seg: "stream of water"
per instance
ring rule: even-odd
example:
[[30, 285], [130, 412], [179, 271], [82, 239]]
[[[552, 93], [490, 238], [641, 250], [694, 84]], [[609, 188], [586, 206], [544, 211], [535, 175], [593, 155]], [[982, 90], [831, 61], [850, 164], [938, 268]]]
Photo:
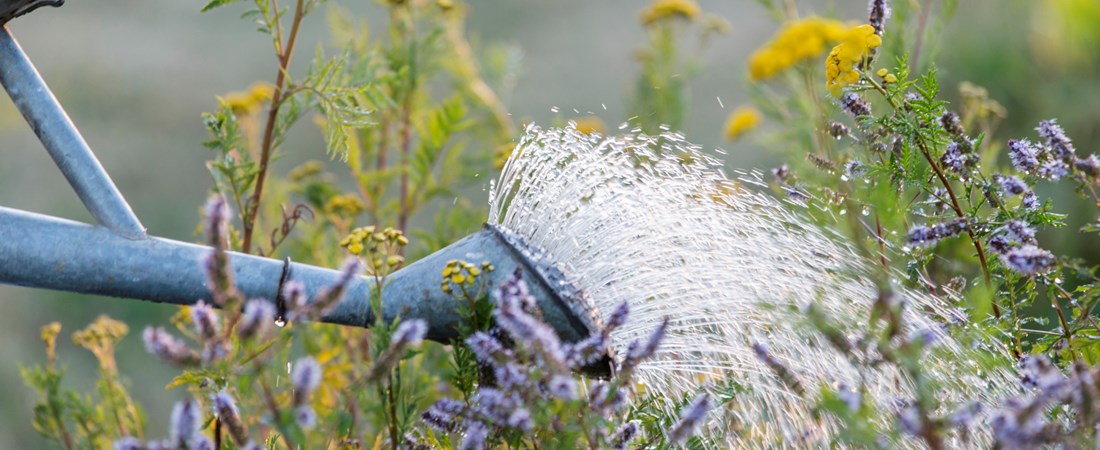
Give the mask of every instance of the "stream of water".
[[[865, 322], [876, 293], [857, 254], [829, 233], [807, 222], [795, 207], [759, 191], [760, 175], [747, 171], [732, 179], [723, 174], [722, 163], [674, 133], [653, 137], [634, 132], [612, 137], [581, 134], [573, 128], [547, 129], [530, 126], [491, 191], [489, 221], [519, 233], [531, 244], [542, 247], [581, 288], [604, 315], [624, 300], [631, 304], [631, 320], [613, 335], [614, 345], [621, 349], [634, 339], [644, 338], [666, 316], [672, 320], [657, 356], [643, 367], [640, 378], [650, 392], [668, 392], [670, 399], [703, 389], [715, 390], [734, 382], [746, 391], [711, 416], [711, 431], [720, 426], [730, 432], [729, 447], [795, 447], [826, 442], [836, 426], [812, 419], [812, 401], [791, 391], [753, 353], [752, 342], [762, 342], [803, 381], [812, 398], [819, 383], [857, 387], [861, 382], [860, 372], [819, 334], [805, 325], [804, 309], [810, 302], [834, 320], [855, 330]], [[938, 339], [925, 367], [943, 386], [942, 398], [949, 405], [972, 400], [995, 403], [1014, 381], [1007, 371], [987, 373], [969, 350], [941, 331], [953, 310], [941, 299], [902, 290], [909, 333], [931, 331]], [[908, 398], [911, 382], [890, 369], [878, 369], [864, 378], [870, 397], [887, 403]], [[880, 403], [886, 422], [898, 407]]]

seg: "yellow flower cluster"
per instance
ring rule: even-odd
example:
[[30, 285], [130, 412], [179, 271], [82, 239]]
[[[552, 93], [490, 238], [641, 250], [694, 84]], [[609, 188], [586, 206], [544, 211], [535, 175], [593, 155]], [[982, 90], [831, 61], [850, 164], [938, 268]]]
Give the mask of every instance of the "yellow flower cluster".
[[665, 19], [678, 17], [690, 20], [694, 20], [700, 15], [701, 11], [697, 3], [693, 0], [655, 0], [648, 8], [641, 13], [641, 22], [646, 26]]
[[289, 172], [288, 177], [292, 182], [299, 182], [305, 179], [321, 173], [324, 171], [324, 164], [319, 161], [308, 161], [296, 167]]
[[880, 68], [875, 74], [882, 79], [884, 83], [897, 83], [897, 76], [891, 73], [885, 68]]
[[882, 42], [881, 37], [875, 34], [874, 28], [868, 24], [862, 24], [846, 32], [840, 43], [834, 47], [826, 59], [826, 75], [827, 79], [826, 86], [834, 97], [840, 97], [842, 88], [859, 81], [859, 74], [856, 70], [858, 64], [866, 58], [870, 57], [874, 49], [880, 46]]
[[599, 117], [593, 116], [586, 116], [574, 120], [575, 128], [580, 132], [584, 134], [594, 134], [592, 133], [602, 134], [606, 132], [606, 127], [603, 121]]
[[494, 161], [493, 165], [496, 170], [502, 169], [514, 150], [516, 145], [515, 143], [507, 143], [497, 147], [494, 153]]
[[408, 240], [401, 231], [388, 227], [379, 231], [375, 226], [355, 228], [348, 236], [341, 240], [339, 244], [353, 254], [364, 260], [371, 275], [378, 276], [383, 276], [400, 267], [404, 262], [404, 258], [398, 254], [399, 250], [408, 244]]
[[99, 361], [102, 370], [113, 372], [116, 370], [114, 356], [115, 344], [129, 333], [129, 327], [124, 323], [101, 314], [97, 319], [82, 330], [75, 332], [72, 337], [73, 343], [87, 349], [93, 353]]
[[352, 218], [356, 216], [364, 210], [365, 206], [358, 196], [347, 194], [333, 196], [324, 204], [324, 211], [328, 214], [344, 218]]
[[460, 260], [450, 260], [445, 265], [442, 271], [441, 291], [449, 294], [453, 292], [455, 287], [465, 291], [465, 286], [473, 286], [483, 270], [487, 272], [495, 271], [495, 267], [487, 261], [483, 261], [480, 267], [466, 261]]
[[810, 17], [805, 19], [797, 20], [786, 23], [773, 39], [751, 55], [748, 63], [750, 78], [754, 81], [770, 78], [802, 61], [819, 57], [831, 44], [840, 40], [846, 31], [846, 27], [838, 21], [816, 17]]
[[256, 82], [251, 85], [246, 92], [232, 92], [227, 94], [221, 99], [225, 107], [229, 109], [235, 114], [246, 114], [258, 110], [261, 105], [273, 97], [274, 88], [270, 83], [264, 82]]
[[761, 120], [761, 115], [759, 111], [750, 106], [743, 106], [738, 108], [731, 114], [727, 120], [725, 128], [725, 138], [728, 140], [735, 140], [748, 131], [758, 126]]

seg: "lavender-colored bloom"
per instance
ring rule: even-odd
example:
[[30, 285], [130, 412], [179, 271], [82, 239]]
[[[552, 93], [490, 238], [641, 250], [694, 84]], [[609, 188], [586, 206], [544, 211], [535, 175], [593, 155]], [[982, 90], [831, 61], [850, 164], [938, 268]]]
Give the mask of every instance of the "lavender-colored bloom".
[[1069, 166], [1061, 160], [1051, 160], [1042, 164], [1038, 170], [1039, 176], [1051, 180], [1056, 181], [1069, 174]]
[[197, 333], [204, 339], [211, 339], [215, 337], [218, 331], [217, 315], [212, 307], [205, 302], [201, 300], [190, 308], [190, 317], [193, 325]]
[[1020, 383], [1025, 387], [1035, 389], [1042, 392], [1048, 392], [1061, 390], [1066, 385], [1067, 379], [1063, 373], [1052, 364], [1045, 356], [1039, 355], [1028, 355], [1023, 358], [1017, 363], [1020, 370]]
[[844, 402], [850, 412], [855, 413], [860, 409], [862, 402], [862, 396], [860, 392], [845, 384], [841, 383], [836, 390], [837, 397]]
[[946, 337], [946, 330], [943, 325], [935, 325], [937, 326], [927, 327], [914, 331], [909, 337], [910, 342], [917, 343], [922, 347], [927, 348], [935, 345], [942, 341], [943, 338]]
[[923, 421], [920, 412], [916, 406], [912, 405], [908, 405], [899, 410], [897, 414], [898, 425], [901, 430], [907, 434], [914, 436], [920, 435]]
[[320, 317], [325, 315], [343, 300], [346, 288], [363, 267], [356, 257], [348, 257], [345, 261], [341, 269], [341, 273], [336, 283], [321, 290], [312, 300], [308, 306], [308, 315], [312, 317]]
[[206, 218], [206, 230], [209, 244], [213, 247], [223, 246], [228, 233], [226, 225], [228, 220], [229, 213], [229, 209], [225, 198], [216, 194], [209, 197], [204, 207], [204, 214]]
[[208, 363], [220, 360], [224, 358], [228, 355], [228, 345], [223, 341], [217, 340], [207, 341], [202, 350], [200, 356], [202, 361]]
[[1039, 150], [1029, 141], [1025, 139], [1008, 141], [1009, 153], [1009, 157], [1014, 167], [1023, 172], [1030, 172], [1036, 170], [1039, 166], [1039, 159], [1038, 161]]
[[706, 394], [702, 394], [693, 401], [684, 411], [680, 419], [668, 433], [668, 440], [671, 445], [678, 445], [682, 444], [695, 434], [698, 427], [702, 422], [711, 407], [711, 402], [710, 397]]
[[1093, 178], [1100, 176], [1100, 159], [1094, 153], [1085, 158], [1077, 158], [1074, 164], [1076, 169]]
[[869, 4], [869, 11], [868, 15], [869, 19], [868, 23], [873, 27], [876, 35], [883, 36], [885, 22], [889, 17], [891, 12], [886, 0], [871, 0]]
[[756, 357], [768, 367], [783, 383], [794, 391], [799, 394], [805, 393], [805, 390], [798, 378], [793, 371], [782, 362], [775, 358], [768, 349], [766, 345], [762, 343], [753, 341], [752, 348]]
[[793, 201], [801, 203], [809, 200], [810, 196], [803, 191], [793, 187], [784, 186], [783, 189], [788, 198]]
[[834, 121], [829, 123], [828, 131], [831, 136], [838, 139], [849, 134], [850, 130], [844, 124]]
[[967, 172], [972, 163], [972, 159], [971, 155], [967, 154], [958, 142], [952, 141], [946, 147], [944, 152], [939, 161], [947, 168], [958, 174], [963, 174]]
[[866, 173], [866, 169], [859, 160], [849, 160], [844, 167], [845, 175], [850, 179], [854, 179], [862, 176]]
[[1010, 250], [1000, 256], [1002, 263], [1010, 269], [1024, 275], [1034, 275], [1048, 271], [1055, 264], [1056, 259], [1050, 252], [1032, 245], [1024, 245], [1024, 246]]
[[495, 364], [500, 356], [506, 354], [506, 350], [500, 341], [485, 332], [478, 331], [465, 340], [466, 343], [480, 363], [485, 364]]
[[550, 394], [556, 397], [567, 400], [576, 400], [578, 397], [576, 382], [571, 376], [563, 375], [559, 375], [552, 376], [547, 385], [547, 389]]
[[638, 435], [639, 427], [637, 421], [631, 421], [622, 425], [609, 440], [608, 445], [615, 450], [622, 450], [626, 449], [628, 444]]
[[630, 310], [628, 302], [621, 302], [607, 318], [603, 331], [606, 334], [623, 325], [626, 321]]
[[127, 436], [117, 440], [113, 444], [113, 450], [145, 450], [146, 448], [145, 444], [137, 438]]
[[177, 402], [173, 408], [170, 419], [170, 441], [173, 446], [181, 448], [194, 448], [194, 445], [200, 436], [199, 432], [202, 422], [201, 412], [197, 402], [189, 398], [188, 400]]
[[987, 239], [987, 245], [996, 253], [1003, 254], [1017, 246], [1012, 242], [1003, 234], [999, 234]]
[[293, 416], [298, 425], [303, 429], [313, 429], [317, 424], [317, 415], [313, 408], [309, 405], [300, 405], [294, 409]]
[[1021, 204], [1025, 209], [1030, 210], [1035, 210], [1039, 209], [1041, 205], [1037, 196], [1034, 191], [1027, 191], [1021, 199]]
[[269, 301], [262, 299], [254, 299], [249, 301], [244, 305], [241, 318], [237, 326], [237, 333], [240, 338], [245, 340], [263, 335], [274, 320], [275, 312], [275, 308]]
[[942, 239], [955, 236], [968, 228], [968, 222], [964, 219], [956, 219], [945, 223], [937, 224], [930, 226], [915, 226], [910, 229], [907, 235], [907, 240], [910, 245], [930, 245]]
[[625, 372], [629, 372], [644, 360], [655, 354], [666, 332], [669, 322], [669, 318], [665, 317], [657, 328], [653, 330], [645, 342], [635, 340], [628, 344], [625, 357], [621, 366], [621, 370]]
[[457, 425], [455, 419], [455, 415], [447, 413], [433, 405], [433, 406], [426, 410], [421, 415], [421, 419], [428, 425], [434, 429], [443, 432], [450, 432], [454, 431]]
[[237, 407], [232, 397], [227, 392], [219, 392], [212, 396], [213, 409], [215, 414], [221, 422], [226, 425], [233, 440], [239, 446], [243, 446], [248, 440], [247, 431], [239, 415]]
[[205, 436], [200, 435], [196, 439], [190, 448], [190, 450], [215, 450], [213, 443], [210, 439]]
[[961, 429], [969, 429], [975, 422], [983, 410], [982, 404], [978, 402], [971, 402], [960, 407], [949, 416], [948, 423], [953, 427]]
[[1060, 160], [1068, 162], [1073, 160], [1075, 150], [1070, 139], [1065, 134], [1062, 128], [1057, 124], [1055, 118], [1050, 120], [1042, 121], [1036, 129], [1041, 136], [1051, 148], [1054, 157]]
[[1006, 231], [1009, 238], [1023, 244], [1035, 243], [1036, 230], [1027, 223], [1020, 220], [1010, 220], [1005, 222], [1004, 228]]
[[143, 338], [146, 350], [150, 353], [171, 364], [181, 367], [193, 366], [199, 363], [199, 355], [184, 344], [169, 334], [162, 327], [147, 327], [143, 333]]
[[323, 372], [321, 367], [314, 357], [307, 356], [299, 359], [294, 363], [291, 375], [292, 384], [294, 389], [294, 406], [300, 406], [308, 404], [310, 396], [319, 386], [321, 382]]
[[520, 430], [529, 431], [533, 428], [533, 421], [529, 410], [521, 406], [517, 406], [510, 413], [504, 423], [506, 426]]
[[964, 130], [957, 114], [950, 111], [946, 111], [940, 116], [939, 121], [944, 130], [953, 137], [957, 137], [964, 136]]
[[527, 376], [522, 368], [513, 361], [508, 361], [504, 363], [494, 365], [493, 372], [497, 385], [501, 388], [506, 390], [523, 389], [528, 381]]
[[625, 397], [621, 389], [613, 389], [607, 382], [597, 382], [589, 389], [588, 398], [589, 405], [597, 414], [604, 414], [618, 410], [625, 403]]
[[528, 349], [534, 349], [539, 358], [545, 363], [549, 364], [556, 370], [565, 370], [565, 356], [562, 350], [560, 340], [552, 328], [529, 314], [524, 309], [524, 304], [533, 303], [533, 299], [528, 300], [527, 287], [519, 271], [502, 284], [498, 292], [498, 307], [494, 312], [494, 316], [499, 326], [510, 334], [516, 343]]
[[594, 334], [583, 340], [574, 344], [568, 344], [563, 347], [563, 351], [566, 357], [566, 361], [570, 368], [576, 369], [584, 367], [596, 362], [604, 356], [608, 347], [609, 338], [606, 327], [604, 333]]
[[854, 117], [866, 116], [871, 115], [870, 105], [864, 101], [862, 99], [859, 95], [853, 92], [847, 92], [841, 99], [841, 105], [844, 110]]
[[485, 448], [489, 430], [483, 423], [476, 421], [471, 421], [467, 427], [459, 448], [461, 450], [481, 450]]
[[1020, 195], [1029, 191], [1029, 186], [1021, 179], [1015, 176], [1009, 176], [998, 174], [993, 174], [993, 180], [999, 184], [1002, 193], [1008, 195]]
[[368, 381], [375, 381], [391, 370], [410, 348], [414, 348], [420, 345], [427, 330], [427, 323], [422, 319], [405, 320], [399, 325], [392, 336], [390, 344], [376, 360], [368, 375]]

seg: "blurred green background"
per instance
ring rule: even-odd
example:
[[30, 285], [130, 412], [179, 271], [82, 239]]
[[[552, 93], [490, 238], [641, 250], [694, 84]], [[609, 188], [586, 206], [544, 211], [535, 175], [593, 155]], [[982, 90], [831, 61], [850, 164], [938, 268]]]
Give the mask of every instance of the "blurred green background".
[[[237, 16], [243, 5], [200, 14], [201, 2], [119, 0], [110, 2], [72, 0], [61, 9], [42, 9], [12, 22], [10, 27], [151, 234], [190, 242], [210, 183], [204, 163], [211, 155], [199, 144], [207, 137], [198, 115], [216, 107], [214, 96], [245, 88], [255, 80], [272, 80], [275, 66], [269, 41]], [[942, 52], [937, 58], [947, 99], [957, 98], [956, 84], [964, 79], [985, 87], [1009, 112], [997, 138], [1033, 137], [1037, 121], [1056, 116], [1083, 153], [1096, 152], [1100, 138], [1100, 6], [1096, 0], [964, 2], [942, 36]], [[637, 15], [649, 2], [616, 0], [472, 0], [468, 29], [474, 43], [506, 43], [523, 51], [522, 72], [513, 92], [504, 98], [515, 117], [542, 124], [594, 113], [613, 127], [624, 119], [639, 68], [631, 55], [646, 39]], [[169, 405], [179, 394], [163, 390], [173, 372], [144, 353], [139, 335], [146, 324], [163, 322], [176, 308], [123, 300], [71, 295], [0, 285], [0, 351], [4, 356], [0, 376], [0, 448], [36, 448], [44, 443], [29, 426], [34, 394], [23, 387], [18, 367], [44, 361], [38, 327], [56, 319], [64, 325], [59, 353], [72, 387], [88, 392], [97, 366], [90, 353], [73, 347], [66, 337], [104, 312], [131, 324], [131, 335], [121, 343], [120, 370], [129, 377], [134, 397], [146, 406], [151, 430], [163, 430]], [[779, 161], [748, 139], [733, 144], [721, 141], [722, 127], [730, 110], [745, 102], [745, 59], [772, 35], [777, 26], [755, 1], [700, 1], [703, 10], [726, 18], [733, 25], [731, 33], [716, 39], [703, 55], [703, 68], [690, 87], [691, 104], [684, 131], [690, 140], [707, 148], [722, 147], [728, 152], [728, 167], [767, 168]], [[91, 219], [14, 107], [5, 99], [0, 100], [0, 205], [84, 221]], [[321, 132], [304, 123], [284, 148], [293, 155], [274, 165], [282, 173], [303, 159], [325, 159]], [[1039, 238], [1047, 246], [1096, 261], [1100, 243], [1073, 233], [1045, 234]], [[864, 20], [865, 1], [800, 2], [802, 12], [832, 13], [841, 19]], [[1040, 186], [1040, 194], [1055, 195], [1060, 213], [1079, 208], [1071, 228], [1096, 216], [1071, 194]], [[307, 22], [300, 48], [310, 50], [328, 39], [322, 14]], [[380, 10], [372, 2], [335, 2], [350, 12], [376, 23]], [[300, 52], [295, 62], [299, 68], [308, 61], [311, 51]]]

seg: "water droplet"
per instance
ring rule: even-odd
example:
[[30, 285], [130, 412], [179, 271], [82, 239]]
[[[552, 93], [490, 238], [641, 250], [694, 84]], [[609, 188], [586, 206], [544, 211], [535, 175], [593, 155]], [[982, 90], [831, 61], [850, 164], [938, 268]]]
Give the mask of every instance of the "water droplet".
[[287, 325], [287, 321], [282, 317], [277, 317], [274, 322], [277, 327], [282, 328], [286, 326]]
[[843, 175], [839, 178], [843, 181], [848, 181], [849, 179], [850, 178], [846, 175]]
[[556, 106], [550, 108], [550, 111], [554, 113], [557, 113], [561, 110]]
[[865, 207], [861, 210], [861, 214], [864, 216], [868, 216], [869, 214], [869, 209]]
[[845, 209], [841, 209], [839, 212], [840, 215], [845, 215], [847, 214], [847, 210]]

